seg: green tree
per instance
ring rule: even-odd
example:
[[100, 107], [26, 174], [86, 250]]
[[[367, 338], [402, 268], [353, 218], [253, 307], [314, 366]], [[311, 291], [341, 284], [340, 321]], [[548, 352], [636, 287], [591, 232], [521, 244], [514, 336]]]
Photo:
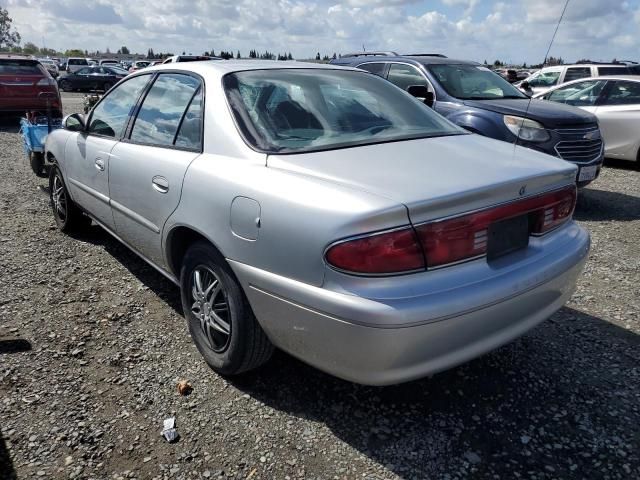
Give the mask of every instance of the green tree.
[[319, 52], [318, 52], [315, 58], [317, 60], [321, 60], [321, 57]]
[[236, 59], [240, 59], [241, 58], [241, 54], [239, 50], [238, 50], [236, 55]]
[[31, 55], [37, 54], [39, 51], [39, 47], [33, 43], [31, 42], [27, 42], [24, 46], [22, 50], [24, 54]]
[[85, 56], [85, 51], [83, 51], [79, 49], [69, 49], [71, 50], [66, 50], [64, 54], [65, 57], [81, 57]]
[[7, 10], [0, 7], [0, 49], [9, 48], [13, 47], [19, 44], [21, 40], [20, 34], [16, 30], [12, 28], [12, 24], [13, 20], [9, 15]]
[[121, 54], [130, 54], [130, 50], [126, 46], [122, 46], [120, 49]]

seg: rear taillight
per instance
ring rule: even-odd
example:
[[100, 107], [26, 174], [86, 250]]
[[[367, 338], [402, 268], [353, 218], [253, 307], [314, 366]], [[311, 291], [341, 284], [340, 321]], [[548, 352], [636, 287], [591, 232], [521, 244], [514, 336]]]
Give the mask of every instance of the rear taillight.
[[329, 264], [338, 269], [349, 272], [372, 275], [381, 274], [401, 273], [425, 269], [423, 254], [412, 226], [401, 229], [374, 234], [345, 241], [332, 245], [326, 252], [326, 259]]
[[574, 185], [552, 192], [448, 219], [434, 221], [418, 225], [414, 228], [409, 227], [358, 237], [337, 243], [328, 249], [325, 256], [328, 263], [336, 268], [347, 272], [371, 275], [380, 275], [398, 273], [404, 273], [438, 267], [468, 260], [486, 255], [488, 243], [489, 226], [495, 222], [523, 215], [528, 215], [529, 234], [542, 235], [556, 228], [571, 218], [576, 202], [576, 189]]
[[49, 77], [45, 77], [41, 79], [35, 84], [38, 86], [50, 86], [57, 85], [56, 81], [53, 78]]
[[529, 215], [529, 234], [539, 235], [550, 231], [571, 218], [576, 203], [576, 189], [574, 185], [563, 189], [503, 205], [449, 219], [422, 224], [416, 227], [417, 234], [423, 247], [428, 267], [437, 267], [485, 255], [487, 251], [488, 228], [492, 223], [522, 215]]

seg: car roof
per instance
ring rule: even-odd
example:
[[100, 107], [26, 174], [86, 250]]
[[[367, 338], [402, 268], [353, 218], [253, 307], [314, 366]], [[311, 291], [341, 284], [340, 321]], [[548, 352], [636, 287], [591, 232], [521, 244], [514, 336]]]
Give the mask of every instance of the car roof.
[[38, 60], [33, 57], [19, 54], [17, 55], [14, 54], [0, 53], [0, 59], [5, 60], [27, 61], [39, 62], [38, 61]]
[[356, 71], [362, 71], [355, 68], [342, 65], [322, 64], [308, 62], [290, 61], [262, 60], [205, 60], [194, 62], [182, 62], [163, 64], [146, 68], [143, 72], [148, 72], [166, 70], [177, 70], [197, 73], [204, 77], [209, 77], [213, 76], [219, 78], [229, 73], [254, 70], [299, 69], [351, 70]]
[[432, 55], [399, 55], [395, 56], [373, 55], [368, 56], [364, 56], [344, 57], [331, 64], [336, 65], [349, 65], [367, 63], [392, 62], [406, 61], [409, 60], [425, 65], [480, 65], [478, 62], [467, 60], [456, 59]]

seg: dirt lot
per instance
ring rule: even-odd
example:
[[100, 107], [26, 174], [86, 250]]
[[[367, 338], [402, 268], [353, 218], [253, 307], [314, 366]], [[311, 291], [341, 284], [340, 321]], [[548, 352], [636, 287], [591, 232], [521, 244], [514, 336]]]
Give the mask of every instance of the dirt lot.
[[[207, 367], [192, 344], [180, 313], [179, 290], [97, 227], [74, 239], [57, 231], [41, 188], [46, 182], [32, 175], [27, 165], [15, 123], [4, 122], [0, 136], [0, 478], [138, 478], [347, 479], [437, 478], [640, 479], [640, 171], [625, 163], [608, 164], [599, 180], [581, 192], [576, 217], [592, 234], [594, 247], [572, 303], [525, 337], [475, 361], [429, 379], [387, 388], [363, 387], [332, 378], [280, 352], [260, 371], [235, 379], [222, 379]], [[160, 437], [163, 419], [175, 415], [181, 439], [170, 445]], [[184, 398], [175, 391], [178, 379], [190, 379], [195, 391]], [[80, 95], [64, 94], [66, 111], [80, 110]]]

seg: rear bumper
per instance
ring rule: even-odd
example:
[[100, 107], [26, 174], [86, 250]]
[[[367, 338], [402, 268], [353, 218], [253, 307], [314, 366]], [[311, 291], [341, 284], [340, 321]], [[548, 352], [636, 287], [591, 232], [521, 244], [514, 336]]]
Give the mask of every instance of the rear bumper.
[[[419, 287], [405, 292], [405, 296], [387, 299], [374, 299], [312, 286], [274, 275], [234, 261], [229, 262], [242, 284], [260, 324], [275, 345], [323, 371], [354, 382], [373, 385], [383, 385], [403, 382], [426, 376], [452, 367], [481, 355], [518, 337], [553, 314], [570, 298], [589, 251], [590, 241], [588, 232], [572, 223], [572, 241], [519, 269], [510, 268], [508, 272], [471, 285], [464, 277], [464, 268], [460, 269], [461, 278], [454, 289], [450, 288], [451, 272], [447, 273], [447, 288], [441, 292], [417, 293]], [[424, 275], [438, 275], [438, 270]], [[421, 274], [416, 274], [419, 283]]]

